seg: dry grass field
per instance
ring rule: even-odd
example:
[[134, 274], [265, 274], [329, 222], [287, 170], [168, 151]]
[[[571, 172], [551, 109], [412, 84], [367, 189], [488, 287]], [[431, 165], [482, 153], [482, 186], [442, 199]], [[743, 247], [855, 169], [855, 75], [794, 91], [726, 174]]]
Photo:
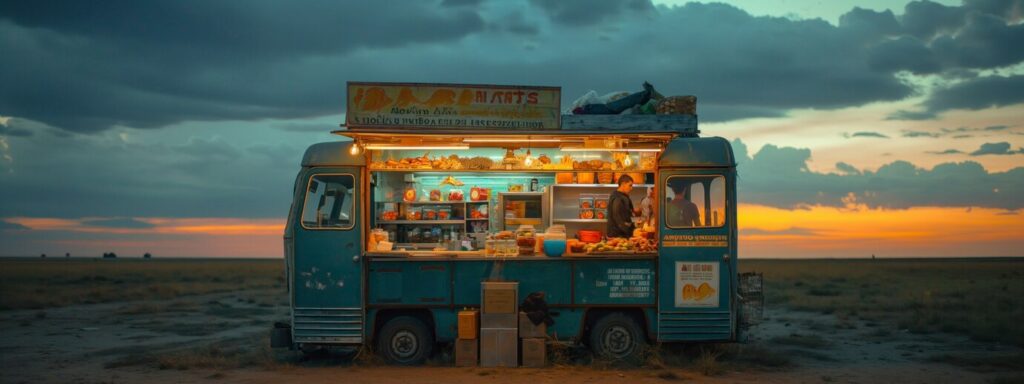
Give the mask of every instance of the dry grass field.
[[892, 331], [905, 330], [917, 333], [941, 332], [966, 334], [979, 341], [1009, 343], [1024, 346], [1024, 259], [939, 259], [905, 260], [747, 260], [741, 261], [741, 271], [761, 271], [765, 276], [766, 305], [784, 307], [795, 310], [832, 314], [841, 319], [859, 318], [883, 324]]
[[453, 381], [524, 382], [656, 382], [690, 380], [706, 382], [984, 382], [1005, 383], [1024, 382], [1024, 324], [1024, 261], [1018, 259], [938, 260], [742, 260], [741, 270], [764, 272], [767, 307], [765, 322], [750, 330], [747, 344], [653, 345], [642, 367], [623, 367], [593, 359], [584, 348], [557, 344], [549, 347], [549, 369], [452, 368], [451, 346], [443, 346], [426, 367], [400, 368], [385, 366], [369, 351], [343, 350], [311, 355], [268, 349], [267, 330], [273, 321], [288, 319], [281, 260], [164, 260], [0, 259], [0, 344], [1, 382], [333, 382], [343, 375], [350, 382], [390, 382], [399, 383]]
[[0, 259], [0, 310], [21, 309], [38, 309], [76, 304], [90, 304], [120, 301], [173, 299], [179, 296], [254, 289], [284, 288], [283, 262], [279, 260], [205, 260], [175, 259], [171, 260], [145, 259], [65, 259], [56, 258], [48, 260], [32, 259]]

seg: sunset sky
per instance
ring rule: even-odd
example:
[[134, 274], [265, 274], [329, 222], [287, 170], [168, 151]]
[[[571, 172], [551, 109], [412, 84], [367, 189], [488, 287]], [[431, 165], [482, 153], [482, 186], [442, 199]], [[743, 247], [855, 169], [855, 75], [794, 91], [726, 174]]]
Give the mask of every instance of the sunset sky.
[[0, 256], [76, 255], [95, 256], [112, 251], [120, 255], [280, 257], [282, 231], [301, 154], [312, 143], [343, 139], [328, 133], [344, 120], [345, 81], [475, 83], [561, 86], [563, 107], [587, 92], [638, 91], [645, 80], [665, 95], [697, 94], [701, 133], [732, 140], [740, 167], [740, 257], [835, 257], [1024, 256], [1024, 0], [912, 1], [735, 0], [727, 2], [571, 0], [439, 0], [398, 2], [160, 1], [60, 2], [0, 2], [0, 212]]

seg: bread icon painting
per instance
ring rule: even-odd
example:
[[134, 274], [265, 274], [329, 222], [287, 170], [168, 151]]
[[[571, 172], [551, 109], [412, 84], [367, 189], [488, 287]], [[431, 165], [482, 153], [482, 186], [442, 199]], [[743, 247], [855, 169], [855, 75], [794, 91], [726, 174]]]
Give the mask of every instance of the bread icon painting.
[[699, 287], [695, 287], [691, 284], [685, 284], [682, 290], [682, 296], [683, 300], [703, 301], [717, 292], [707, 282], [701, 283]]
[[390, 106], [393, 101], [387, 94], [384, 88], [377, 87], [372, 87], [365, 90], [361, 88], [357, 89], [354, 102], [359, 109], [363, 111], [376, 111], [388, 106]]

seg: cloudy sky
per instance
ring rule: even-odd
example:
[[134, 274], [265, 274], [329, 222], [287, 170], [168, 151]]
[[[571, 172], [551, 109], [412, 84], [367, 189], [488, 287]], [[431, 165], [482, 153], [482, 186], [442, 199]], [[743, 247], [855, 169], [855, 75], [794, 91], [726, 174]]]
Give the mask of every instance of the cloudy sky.
[[952, 256], [1021, 256], [1024, 234], [1024, 0], [914, 1], [739, 0], [727, 2], [567, 0], [439, 0], [398, 2], [160, 1], [44, 1], [0, 2], [0, 255], [98, 255], [109, 250], [125, 255], [280, 257], [282, 228], [299, 159], [308, 144], [341, 139], [329, 134], [344, 118], [345, 81], [447, 82], [562, 86], [563, 106], [586, 92], [636, 91], [647, 80], [665, 95], [697, 94], [702, 132], [731, 139], [739, 156], [741, 255], [775, 257]]

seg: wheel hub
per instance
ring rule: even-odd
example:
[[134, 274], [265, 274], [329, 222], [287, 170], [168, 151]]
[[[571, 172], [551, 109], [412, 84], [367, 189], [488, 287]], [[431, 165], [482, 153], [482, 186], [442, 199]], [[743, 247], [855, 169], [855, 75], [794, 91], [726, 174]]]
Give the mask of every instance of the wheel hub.
[[412, 332], [406, 330], [402, 330], [395, 333], [391, 340], [391, 348], [395, 355], [400, 358], [408, 358], [414, 355], [418, 349], [418, 341], [416, 337]]
[[609, 353], [616, 357], [621, 357], [627, 355], [631, 350], [633, 346], [633, 338], [630, 332], [625, 327], [616, 325], [611, 327], [605, 332], [604, 339], [604, 343]]

